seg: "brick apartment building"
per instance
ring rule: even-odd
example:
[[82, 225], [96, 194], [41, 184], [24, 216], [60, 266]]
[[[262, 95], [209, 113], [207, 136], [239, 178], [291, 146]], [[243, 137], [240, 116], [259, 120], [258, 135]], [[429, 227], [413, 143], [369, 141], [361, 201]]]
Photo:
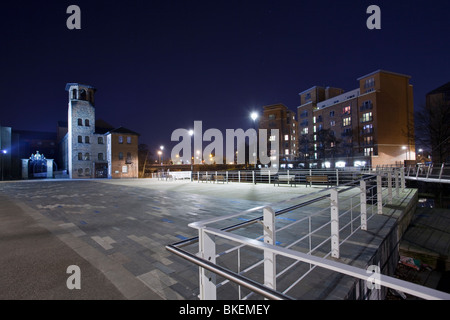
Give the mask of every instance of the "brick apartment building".
[[301, 105], [297, 107], [298, 125], [298, 160], [309, 163], [311, 167], [375, 166], [383, 164], [402, 164], [406, 160], [415, 160], [415, 150], [413, 116], [413, 88], [409, 82], [410, 76], [382, 70], [378, 70], [357, 79], [359, 87], [347, 92], [339, 88], [315, 86], [299, 93]]
[[[271, 141], [274, 137], [270, 137], [270, 129], [279, 129], [279, 153], [275, 156], [279, 157], [281, 163], [294, 160], [298, 155], [298, 126], [295, 112], [290, 110], [283, 104], [280, 103], [263, 107], [263, 113], [259, 121], [259, 129], [267, 129], [268, 136], [267, 141]], [[274, 156], [275, 150], [271, 150], [270, 156]]]

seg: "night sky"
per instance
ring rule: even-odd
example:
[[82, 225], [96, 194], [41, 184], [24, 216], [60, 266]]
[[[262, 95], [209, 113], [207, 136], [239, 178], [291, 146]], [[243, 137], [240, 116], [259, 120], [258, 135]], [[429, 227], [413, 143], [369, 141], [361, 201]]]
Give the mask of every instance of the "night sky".
[[[291, 1], [194, 1], [89, 1], [74, 0], [70, 1], [8, 1], [0, 6], [1, 59], [0, 108], [0, 125], [20, 130], [56, 131], [57, 120], [67, 120], [68, 93], [64, 90], [67, 82], [79, 82], [96, 87], [96, 116], [117, 127], [124, 126], [141, 134], [140, 142], [148, 144], [153, 151], [162, 144], [170, 148], [171, 132], [178, 128], [193, 128], [193, 120], [203, 120], [203, 128], [233, 129], [253, 127], [248, 113], [267, 105], [281, 102], [294, 111], [300, 103], [298, 93], [315, 85], [340, 87], [348, 91], [358, 87], [357, 78], [378, 69], [382, 69], [410, 75], [414, 88], [415, 108], [424, 103], [426, 93], [450, 81], [450, 1], [305, 1], [301, 0]], [[381, 10], [381, 30], [369, 30], [366, 26], [367, 6], [377, 4]], [[81, 8], [81, 30], [68, 30], [66, 8], [74, 3]]]

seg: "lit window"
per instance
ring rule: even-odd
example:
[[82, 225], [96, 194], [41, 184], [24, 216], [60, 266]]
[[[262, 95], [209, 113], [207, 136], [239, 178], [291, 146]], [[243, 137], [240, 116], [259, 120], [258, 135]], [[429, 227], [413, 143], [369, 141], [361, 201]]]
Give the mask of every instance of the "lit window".
[[343, 112], [341, 113], [346, 114], [350, 114], [351, 112], [351, 107], [349, 106], [347, 106], [343, 108]]
[[122, 166], [122, 173], [127, 173], [128, 171], [128, 166], [124, 165], [126, 166]]
[[123, 136], [119, 136], [118, 139], [118, 143], [121, 144], [123, 143]]
[[289, 149], [285, 149], [285, 155], [289, 155]]
[[127, 136], [127, 144], [131, 144], [131, 136]]
[[351, 117], [347, 117], [343, 119], [343, 126], [347, 126], [351, 125]]
[[269, 141], [275, 141], [276, 137], [275, 135], [271, 135], [269, 138]]
[[364, 156], [371, 156], [373, 152], [373, 148], [364, 148]]
[[364, 113], [361, 119], [361, 122], [365, 122], [372, 121], [372, 112], [366, 112], [368, 113]]
[[285, 135], [284, 137], [285, 141], [288, 141], [289, 139], [289, 135]]
[[335, 120], [331, 120], [333, 121], [330, 121], [330, 126], [335, 126]]

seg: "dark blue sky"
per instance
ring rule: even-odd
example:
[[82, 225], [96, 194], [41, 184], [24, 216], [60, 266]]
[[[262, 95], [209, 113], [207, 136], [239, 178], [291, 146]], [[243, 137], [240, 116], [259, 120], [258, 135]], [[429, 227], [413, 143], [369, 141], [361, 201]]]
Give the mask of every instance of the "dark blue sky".
[[[64, 89], [67, 82], [80, 82], [97, 87], [96, 116], [116, 126], [123, 126], [141, 133], [141, 142], [146, 143], [153, 149], [162, 144], [169, 146], [171, 132], [178, 128], [192, 128], [194, 120], [203, 120], [203, 128], [247, 128], [252, 126], [248, 113], [265, 105], [281, 102], [294, 111], [299, 104], [298, 93], [315, 85], [334, 86], [349, 90], [357, 87], [357, 78], [378, 69], [383, 69], [411, 75], [416, 107], [424, 102], [426, 93], [450, 80], [450, 1], [366, 1], [362, 0], [340, 1], [219, 1], [215, 0], [205, 1], [90, 1], [56, 1], [8, 2], [0, 7], [1, 58], [0, 63], [0, 124], [18, 129], [54, 131], [58, 120], [67, 120], [67, 93]], [[74, 3], [81, 8], [81, 30], [68, 30], [66, 8]], [[366, 8], [374, 3], [381, 8], [381, 30], [368, 30]]]

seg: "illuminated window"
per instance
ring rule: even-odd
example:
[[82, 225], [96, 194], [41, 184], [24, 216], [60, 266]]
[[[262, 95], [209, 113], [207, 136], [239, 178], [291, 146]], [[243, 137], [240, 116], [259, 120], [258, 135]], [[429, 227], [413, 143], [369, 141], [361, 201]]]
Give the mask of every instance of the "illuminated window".
[[271, 135], [269, 138], [269, 141], [275, 141], [276, 137], [275, 135]]
[[373, 148], [371, 147], [369, 148], [364, 148], [364, 156], [371, 156], [373, 152]]
[[335, 126], [335, 121], [333, 120], [331, 121], [330, 122], [330, 126]]
[[119, 136], [118, 139], [118, 143], [121, 144], [123, 143], [123, 136]]
[[289, 155], [289, 149], [285, 149], [285, 155]]
[[131, 144], [131, 137], [129, 136], [127, 136], [127, 144]]
[[361, 119], [361, 122], [365, 122], [372, 121], [372, 112], [366, 112], [368, 113], [364, 113]]
[[351, 106], [347, 106], [343, 108], [343, 112], [341, 113], [346, 114], [350, 114], [351, 112]]
[[347, 126], [351, 125], [351, 117], [347, 117], [343, 119], [343, 126]]
[[289, 135], [285, 135], [284, 137], [285, 141], [288, 141], [289, 139]]

